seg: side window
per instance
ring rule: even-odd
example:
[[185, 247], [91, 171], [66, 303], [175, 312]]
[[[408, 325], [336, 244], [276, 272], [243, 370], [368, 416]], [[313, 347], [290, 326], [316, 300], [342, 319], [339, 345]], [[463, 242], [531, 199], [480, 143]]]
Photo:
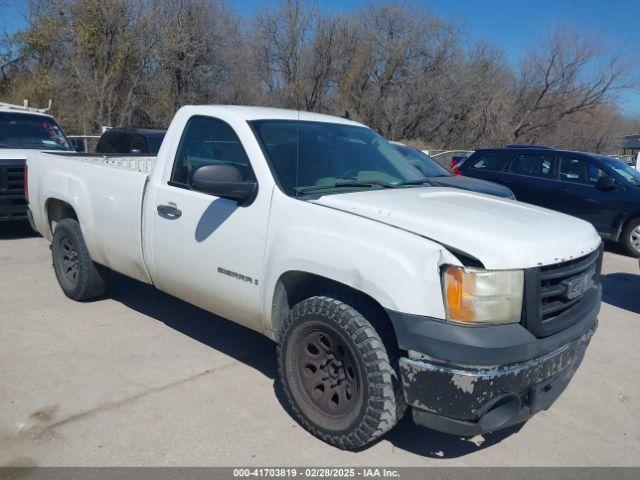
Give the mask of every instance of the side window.
[[601, 178], [610, 176], [609, 174], [598, 167], [591, 163], [589, 163], [588, 171], [589, 173], [589, 183], [596, 185], [598, 181]]
[[508, 159], [508, 155], [502, 154], [488, 154], [475, 161], [471, 164], [471, 168], [478, 170], [493, 171], [502, 171]]
[[200, 167], [208, 165], [229, 165], [234, 167], [238, 170], [240, 178], [244, 181], [254, 181], [255, 177], [248, 158], [239, 139], [232, 128], [226, 123], [216, 118], [195, 116], [191, 118], [187, 123], [179, 145], [177, 151], [171, 176], [170, 183], [180, 186], [187, 186], [189, 175]]
[[605, 172], [585, 159], [566, 157], [561, 157], [560, 162], [560, 169], [559, 174], [560, 180], [575, 183], [591, 184], [595, 185], [598, 181], [598, 178], [610, 176]]
[[535, 154], [523, 153], [515, 156], [512, 161], [510, 167], [510, 172], [515, 174], [545, 178], [552, 178], [554, 169], [554, 159], [552, 155], [546, 154]]

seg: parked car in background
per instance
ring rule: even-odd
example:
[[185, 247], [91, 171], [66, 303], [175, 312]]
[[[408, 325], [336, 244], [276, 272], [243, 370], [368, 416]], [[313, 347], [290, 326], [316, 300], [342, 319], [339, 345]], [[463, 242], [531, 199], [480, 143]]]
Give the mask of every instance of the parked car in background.
[[537, 412], [549, 408], [571, 380], [596, 328], [601, 296], [600, 271], [603, 244], [592, 226], [582, 220], [517, 202], [457, 189], [436, 188], [389, 143], [364, 125], [341, 118], [293, 110], [227, 106], [187, 106], [177, 112], [157, 157], [37, 154], [28, 157], [29, 203], [35, 228], [52, 243], [53, 267], [62, 291], [72, 300], [88, 300], [104, 294], [110, 269], [155, 286], [168, 293], [259, 332], [277, 342], [278, 374], [292, 415], [314, 435], [339, 448], [356, 449], [368, 444], [395, 426], [409, 406], [415, 423], [460, 436], [470, 436], [524, 422]]
[[454, 171], [458, 164], [467, 157], [457, 156], [453, 156], [451, 157], [450, 166], [450, 170], [455, 173]]
[[165, 130], [153, 129], [112, 128], [105, 131], [100, 138], [95, 149], [97, 153], [128, 154], [147, 154], [156, 155], [159, 149], [166, 132]]
[[27, 205], [24, 192], [25, 184], [25, 162], [28, 153], [35, 150], [44, 151], [73, 151], [74, 149], [54, 119], [45, 113], [46, 109], [31, 108], [26, 105], [22, 106], [0, 103], [0, 221], [8, 221], [27, 220]]
[[401, 144], [397, 142], [391, 142], [410, 163], [414, 166], [428, 179], [430, 184], [435, 186], [456, 188], [512, 199], [516, 198], [510, 189], [497, 183], [466, 177], [455, 175], [443, 167], [425, 153], [415, 148]]
[[458, 166], [458, 171], [462, 175], [500, 183], [510, 188], [519, 200], [565, 213], [581, 218], [592, 223], [602, 238], [618, 242], [629, 255], [640, 256], [640, 172], [615, 158], [591, 153], [557, 150], [550, 148], [514, 146], [514, 147], [478, 150]]

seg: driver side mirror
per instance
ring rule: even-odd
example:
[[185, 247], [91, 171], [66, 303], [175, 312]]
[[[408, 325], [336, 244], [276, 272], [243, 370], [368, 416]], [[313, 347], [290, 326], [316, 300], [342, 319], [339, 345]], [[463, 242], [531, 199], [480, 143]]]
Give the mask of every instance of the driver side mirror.
[[609, 176], [601, 177], [597, 180], [596, 188], [602, 191], [608, 191], [615, 190], [618, 186], [618, 184], [614, 178]]
[[192, 190], [212, 195], [237, 201], [239, 205], [245, 206], [251, 203], [257, 194], [258, 185], [256, 181], [243, 181], [241, 171], [232, 165], [221, 164], [219, 165], [207, 165], [193, 170], [189, 176], [189, 186]]

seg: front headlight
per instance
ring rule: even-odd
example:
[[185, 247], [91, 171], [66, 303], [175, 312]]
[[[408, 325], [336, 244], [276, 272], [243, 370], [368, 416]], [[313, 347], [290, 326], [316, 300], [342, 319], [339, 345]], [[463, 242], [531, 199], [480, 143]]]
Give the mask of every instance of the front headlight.
[[521, 316], [524, 281], [524, 270], [498, 270], [494, 271], [453, 266], [448, 266], [443, 273], [443, 293], [447, 320], [458, 322], [478, 324], [498, 324], [519, 323]]

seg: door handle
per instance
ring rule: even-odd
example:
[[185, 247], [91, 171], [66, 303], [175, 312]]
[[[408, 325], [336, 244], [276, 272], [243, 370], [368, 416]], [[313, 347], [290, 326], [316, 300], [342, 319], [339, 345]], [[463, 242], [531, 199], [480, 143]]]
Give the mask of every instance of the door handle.
[[164, 218], [171, 219], [177, 219], [182, 215], [182, 211], [178, 209], [176, 204], [172, 202], [165, 205], [158, 205], [157, 208], [158, 214]]

